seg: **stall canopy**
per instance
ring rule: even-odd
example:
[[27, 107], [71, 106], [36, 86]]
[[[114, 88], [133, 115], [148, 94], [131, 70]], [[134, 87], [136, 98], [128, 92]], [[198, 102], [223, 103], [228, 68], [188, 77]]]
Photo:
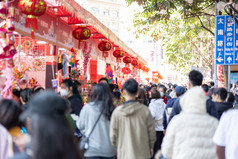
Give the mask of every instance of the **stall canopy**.
[[73, 28], [77, 28], [76, 27], [81, 25], [85, 25], [92, 31], [92, 35], [93, 39], [99, 40], [103, 39], [108, 40], [113, 44], [113, 47], [122, 49], [124, 51], [129, 55], [135, 57], [137, 57], [139, 61], [143, 63], [145, 65], [147, 65], [147, 62], [140, 56], [136, 53], [123, 42], [109, 29], [104, 25], [95, 17], [89, 12], [82, 7], [76, 2], [73, 0], [45, 0], [48, 4], [48, 9], [47, 14], [48, 14], [59, 17], [61, 21], [69, 25]]

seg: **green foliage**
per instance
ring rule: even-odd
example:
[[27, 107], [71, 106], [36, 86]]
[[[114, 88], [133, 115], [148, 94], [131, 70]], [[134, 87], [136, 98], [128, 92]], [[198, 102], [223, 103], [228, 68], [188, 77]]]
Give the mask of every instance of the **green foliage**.
[[142, 10], [138, 10], [135, 14], [133, 22], [134, 24], [134, 32], [137, 38], [142, 34], [152, 37], [156, 41], [162, 41], [162, 44], [165, 49], [167, 60], [166, 60], [168, 64], [173, 67], [173, 69], [178, 71], [182, 73], [188, 72], [191, 68], [191, 66], [204, 67], [212, 72], [213, 68], [214, 32], [215, 22], [214, 11], [214, 0], [193, 0], [193, 3], [189, 3], [185, 0], [169, 0], [171, 1], [163, 0], [127, 0], [128, 4], [136, 2], [142, 7]]

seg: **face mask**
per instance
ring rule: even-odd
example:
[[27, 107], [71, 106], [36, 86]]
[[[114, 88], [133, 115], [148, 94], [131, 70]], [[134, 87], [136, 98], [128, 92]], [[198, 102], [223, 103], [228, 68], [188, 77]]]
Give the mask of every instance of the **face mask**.
[[161, 97], [165, 96], [164, 95], [164, 93], [162, 92], [160, 92]]
[[68, 96], [69, 93], [68, 92], [66, 89], [62, 89], [60, 90], [60, 94], [63, 98], [64, 97]]

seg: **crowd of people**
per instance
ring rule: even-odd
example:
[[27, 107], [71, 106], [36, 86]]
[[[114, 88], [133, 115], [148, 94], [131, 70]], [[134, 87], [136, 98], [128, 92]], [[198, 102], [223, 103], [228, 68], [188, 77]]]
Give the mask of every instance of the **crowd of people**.
[[139, 84], [133, 79], [128, 79], [120, 89], [117, 84], [109, 84], [107, 78], [101, 78], [98, 83], [94, 83], [92, 91], [88, 96], [85, 103], [81, 94], [82, 90], [80, 82], [66, 78], [61, 84], [61, 88], [59, 92], [45, 90], [41, 87], [37, 87], [33, 89], [26, 88], [22, 90], [14, 89], [12, 91], [11, 99], [0, 99], [0, 159], [106, 159], [217, 159], [234, 159], [238, 158], [238, 139], [237, 135], [238, 131], [236, 121], [238, 117], [237, 101], [238, 97], [238, 83], [236, 83], [236, 87], [229, 92], [224, 88], [218, 88], [214, 86], [214, 82], [204, 83], [202, 74], [199, 71], [193, 70], [188, 74], [188, 82], [183, 87], [175, 84], [156, 84], [152, 83], [144, 84]]

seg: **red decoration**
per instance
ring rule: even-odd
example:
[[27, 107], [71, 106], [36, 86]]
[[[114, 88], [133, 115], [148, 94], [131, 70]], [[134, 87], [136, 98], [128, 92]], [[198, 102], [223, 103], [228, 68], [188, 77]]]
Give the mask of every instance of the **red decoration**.
[[123, 62], [127, 64], [131, 63], [132, 60], [131, 57], [127, 56], [123, 58]]
[[27, 15], [26, 22], [26, 27], [31, 28], [32, 30], [32, 38], [34, 38], [34, 29], [36, 29], [38, 28], [37, 21], [37, 16], [41, 16], [46, 12], [47, 6], [46, 2], [43, 0], [20, 0], [18, 6], [19, 6], [19, 10], [23, 13]]
[[132, 72], [131, 71], [130, 68], [126, 67], [124, 67], [123, 66], [122, 71], [124, 74], [128, 74]]
[[113, 52], [113, 56], [116, 57], [118, 64], [120, 62], [122, 57], [124, 56], [124, 52], [123, 51], [119, 49], [120, 50], [116, 50]]
[[137, 60], [135, 59], [133, 60], [132, 60], [131, 64], [135, 67], [139, 64]]
[[0, 14], [6, 14], [7, 12], [7, 8], [4, 2], [0, 2]]
[[129, 62], [130, 64], [132, 60], [131, 57], [127, 56], [123, 58], [123, 61], [126, 65], [126, 67], [129, 67]]
[[91, 30], [89, 28], [85, 27], [79, 27], [75, 29], [72, 33], [74, 38], [80, 41], [85, 41], [91, 37]]
[[102, 40], [104, 41], [101, 41], [98, 45], [99, 50], [103, 52], [103, 57], [106, 58], [108, 57], [108, 50], [109, 52], [112, 48], [112, 44], [106, 40]]

